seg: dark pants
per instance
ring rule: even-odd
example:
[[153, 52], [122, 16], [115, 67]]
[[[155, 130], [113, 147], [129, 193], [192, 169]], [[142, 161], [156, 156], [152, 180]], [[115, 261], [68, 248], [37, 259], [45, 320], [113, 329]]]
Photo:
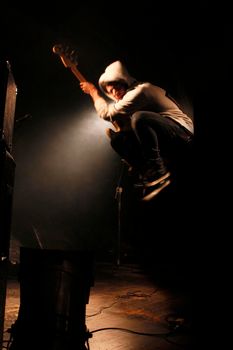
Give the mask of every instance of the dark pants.
[[176, 158], [181, 153], [191, 146], [193, 137], [191, 133], [185, 128], [170, 118], [162, 116], [153, 112], [141, 111], [133, 114], [131, 121], [132, 130], [128, 131], [121, 131], [117, 133], [113, 133], [111, 139], [111, 146], [121, 157], [134, 167], [139, 169], [150, 159], [162, 158], [171, 159]]
[[128, 131], [111, 132], [111, 140], [110, 142], [112, 147], [119, 155], [122, 159], [126, 160], [129, 164], [130, 165], [137, 169], [144, 163], [144, 157], [143, 157], [141, 148], [136, 136], [132, 130]]

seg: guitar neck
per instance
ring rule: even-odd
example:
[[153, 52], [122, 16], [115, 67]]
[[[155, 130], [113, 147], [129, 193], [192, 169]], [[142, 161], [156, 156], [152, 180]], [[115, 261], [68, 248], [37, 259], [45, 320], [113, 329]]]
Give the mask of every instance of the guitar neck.
[[72, 67], [70, 68], [72, 72], [80, 82], [83, 82], [88, 81], [86, 79], [76, 67]]

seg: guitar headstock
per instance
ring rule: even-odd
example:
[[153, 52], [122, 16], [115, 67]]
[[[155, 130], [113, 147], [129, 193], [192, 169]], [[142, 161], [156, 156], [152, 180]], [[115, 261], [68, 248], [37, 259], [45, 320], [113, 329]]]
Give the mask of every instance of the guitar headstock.
[[77, 58], [77, 52], [73, 49], [67, 46], [65, 48], [63, 45], [59, 44], [55, 45], [54, 45], [52, 50], [53, 50], [54, 53], [59, 55], [65, 67], [72, 68], [76, 67], [78, 63]]

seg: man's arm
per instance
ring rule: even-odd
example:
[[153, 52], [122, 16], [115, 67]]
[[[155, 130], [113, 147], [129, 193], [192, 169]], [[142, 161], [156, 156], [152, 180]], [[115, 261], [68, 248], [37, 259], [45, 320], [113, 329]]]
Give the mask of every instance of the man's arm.
[[115, 114], [116, 112], [112, 104], [112, 106], [111, 107], [101, 95], [99, 90], [98, 90], [94, 84], [86, 81], [87, 82], [82, 82], [81, 81], [80, 86], [83, 92], [90, 95], [93, 101], [97, 114], [104, 120], [112, 122], [112, 114]]
[[[85, 81], [80, 83], [80, 86], [83, 92], [90, 95], [93, 101], [96, 110], [100, 117], [101, 118], [112, 123], [114, 126], [117, 131], [119, 127], [119, 126], [113, 122], [111, 116], [108, 115], [108, 105], [104, 98], [100, 95], [99, 91], [95, 86], [94, 84]], [[107, 129], [106, 131], [107, 135], [111, 138], [111, 134], [112, 130], [111, 129]]]
[[98, 98], [103, 99], [100, 94], [98, 89], [96, 88], [94, 84], [91, 83], [86, 81], [87, 82], [82, 82], [81, 81], [80, 86], [83, 92], [90, 95], [94, 103], [95, 103]]

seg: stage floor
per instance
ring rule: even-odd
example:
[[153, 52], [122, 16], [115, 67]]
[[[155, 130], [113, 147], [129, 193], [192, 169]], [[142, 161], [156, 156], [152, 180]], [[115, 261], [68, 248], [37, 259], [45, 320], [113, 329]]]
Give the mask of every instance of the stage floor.
[[[190, 271], [179, 271], [179, 267], [170, 265], [156, 265], [153, 270], [153, 274], [149, 273], [143, 268], [136, 264], [128, 264], [117, 266], [107, 263], [101, 263], [96, 265], [94, 280], [94, 284], [91, 288], [89, 302], [86, 306], [86, 326], [92, 336], [89, 340], [90, 350], [144, 350], [170, 350], [181, 347], [186, 350], [191, 349], [193, 345], [192, 324], [192, 288], [190, 284]], [[4, 338], [6, 347], [9, 337], [8, 330], [17, 318], [20, 300], [20, 285], [16, 278], [9, 278], [7, 289], [7, 295], [5, 313]], [[185, 274], [187, 272], [187, 280]]]

